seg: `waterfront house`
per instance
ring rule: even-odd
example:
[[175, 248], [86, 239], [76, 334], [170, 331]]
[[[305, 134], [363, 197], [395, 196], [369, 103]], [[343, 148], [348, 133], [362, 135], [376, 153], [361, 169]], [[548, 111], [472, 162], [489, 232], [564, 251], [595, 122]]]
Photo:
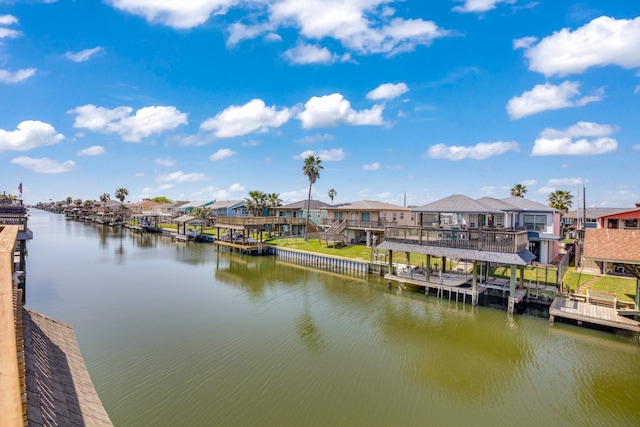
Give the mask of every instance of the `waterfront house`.
[[143, 199], [143, 201], [138, 203], [128, 205], [132, 214], [146, 214], [151, 213], [153, 208], [163, 205], [165, 203], [157, 202], [153, 201], [149, 199]]
[[207, 207], [212, 210], [214, 217], [219, 217], [233, 216], [235, 210], [240, 207], [245, 205], [243, 200], [220, 200]]
[[561, 236], [560, 218], [561, 212], [553, 208], [522, 197], [510, 197], [502, 199], [498, 199], [487, 197], [475, 199], [460, 194], [455, 194], [411, 210], [418, 215], [417, 222], [422, 227], [428, 226], [454, 230], [491, 229], [497, 229], [526, 230], [528, 237], [528, 248], [535, 256], [537, 262], [547, 264], [552, 262], [558, 255]]
[[180, 212], [185, 215], [191, 215], [195, 209], [200, 208], [208, 207], [214, 204], [216, 200], [205, 200], [203, 201], [197, 201], [189, 202], [184, 204], [179, 207]]
[[341, 234], [345, 239], [345, 243], [364, 243], [368, 246], [383, 240], [385, 227], [389, 225], [415, 225], [415, 218], [410, 209], [402, 206], [376, 201], [363, 200], [354, 202], [333, 205], [323, 208], [320, 216], [319, 225], [325, 228], [325, 233]]
[[[278, 207], [270, 208], [271, 215], [280, 218], [298, 218], [306, 220], [308, 211], [309, 215], [309, 221], [314, 224], [310, 224], [310, 233], [316, 230], [316, 226], [320, 224], [321, 220], [327, 218], [327, 210], [331, 205], [322, 201], [312, 199], [308, 205], [306, 199]], [[304, 223], [298, 224], [292, 223], [282, 226], [282, 232], [292, 235], [304, 235]]]

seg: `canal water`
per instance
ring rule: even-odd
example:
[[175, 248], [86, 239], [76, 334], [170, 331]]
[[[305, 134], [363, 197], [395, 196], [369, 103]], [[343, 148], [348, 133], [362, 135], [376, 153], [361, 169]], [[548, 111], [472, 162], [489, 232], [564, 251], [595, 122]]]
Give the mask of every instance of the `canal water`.
[[105, 407], [116, 426], [503, 426], [640, 426], [640, 345], [631, 339], [564, 324], [549, 325], [546, 319], [521, 314], [509, 319], [505, 311], [459, 303], [389, 287], [380, 278], [352, 278], [288, 264], [269, 257], [250, 257], [215, 249], [214, 245], [173, 242], [168, 238], [69, 220], [60, 215], [30, 209], [29, 225], [35, 237], [28, 245], [27, 306], [74, 326], [87, 367]]

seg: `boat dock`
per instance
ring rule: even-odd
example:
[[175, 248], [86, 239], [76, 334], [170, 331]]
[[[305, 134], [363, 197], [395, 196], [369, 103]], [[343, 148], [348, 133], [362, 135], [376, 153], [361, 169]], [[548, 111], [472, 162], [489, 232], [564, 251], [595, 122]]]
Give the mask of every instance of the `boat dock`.
[[571, 298], [558, 296], [554, 300], [549, 310], [550, 317], [549, 320], [553, 325], [555, 317], [576, 320], [579, 326], [586, 323], [631, 331], [636, 332], [640, 332], [640, 322], [624, 316], [619, 315], [617, 308], [592, 303]]
[[471, 296], [473, 306], [477, 304], [478, 296], [484, 292], [487, 288], [484, 284], [477, 284], [475, 292], [467, 283], [469, 279], [463, 276], [459, 278], [437, 277], [438, 282], [427, 281], [425, 277], [416, 274], [411, 277], [401, 275], [385, 274], [384, 278], [390, 281], [395, 281], [402, 285], [409, 285], [424, 288], [425, 295], [429, 294], [430, 289], [435, 289], [437, 297], [443, 298], [446, 291], [450, 301], [455, 294], [455, 301], [458, 302], [459, 296], [462, 295], [462, 302], [464, 303], [467, 295]]

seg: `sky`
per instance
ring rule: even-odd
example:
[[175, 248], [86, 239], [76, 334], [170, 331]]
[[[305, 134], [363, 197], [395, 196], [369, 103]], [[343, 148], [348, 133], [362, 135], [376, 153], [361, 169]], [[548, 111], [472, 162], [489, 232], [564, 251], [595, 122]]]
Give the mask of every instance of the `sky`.
[[306, 199], [310, 181], [302, 173], [303, 159], [313, 154], [322, 160], [323, 169], [313, 188], [313, 198], [329, 202], [328, 190], [336, 190], [335, 204], [366, 199], [418, 206], [455, 194], [504, 198], [515, 184], [526, 185], [526, 197], [544, 204], [555, 189], [572, 192], [576, 204], [584, 186], [587, 206], [632, 207], [640, 200], [640, 1], [477, 0], [131, 0], [75, 1], [0, 0], [0, 190], [17, 196], [20, 182], [25, 203], [98, 198], [105, 192], [114, 197], [116, 188], [126, 187], [130, 203], [161, 195], [174, 200], [242, 200], [253, 190], [279, 194], [285, 204]]

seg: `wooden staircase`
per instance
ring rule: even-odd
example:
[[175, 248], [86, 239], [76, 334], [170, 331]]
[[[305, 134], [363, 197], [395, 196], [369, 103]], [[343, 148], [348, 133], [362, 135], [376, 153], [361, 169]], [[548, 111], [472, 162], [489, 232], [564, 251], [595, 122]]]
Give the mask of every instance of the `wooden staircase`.
[[325, 242], [327, 246], [345, 246], [347, 243], [347, 238], [344, 234], [347, 224], [346, 220], [341, 221], [336, 220], [326, 231], [320, 234], [320, 240]]

